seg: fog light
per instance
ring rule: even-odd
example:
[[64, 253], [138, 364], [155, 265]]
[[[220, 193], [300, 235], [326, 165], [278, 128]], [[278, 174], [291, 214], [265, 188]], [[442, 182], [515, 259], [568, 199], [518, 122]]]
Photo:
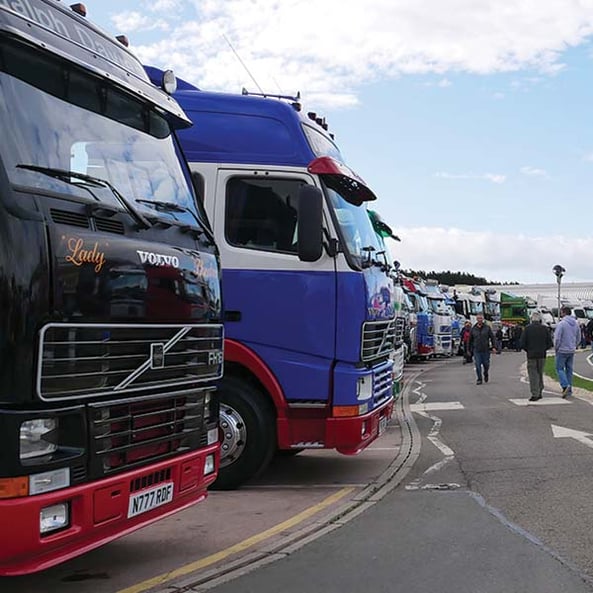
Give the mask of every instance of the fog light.
[[43, 535], [69, 526], [69, 503], [62, 503], [40, 509], [40, 534]]
[[207, 456], [205, 461], [204, 468], [204, 474], [205, 476], [210, 474], [214, 472], [215, 469], [214, 456], [213, 454]]
[[52, 491], [67, 487], [70, 485], [70, 468], [62, 468], [60, 469], [32, 475], [29, 478], [29, 494], [34, 495]]
[[366, 422], [365, 420], [362, 424], [361, 429], [361, 437], [365, 435], [366, 433]]
[[219, 436], [219, 428], [216, 428], [208, 430], [207, 437], [207, 441], [208, 445], [214, 444], [214, 443], [218, 442]]

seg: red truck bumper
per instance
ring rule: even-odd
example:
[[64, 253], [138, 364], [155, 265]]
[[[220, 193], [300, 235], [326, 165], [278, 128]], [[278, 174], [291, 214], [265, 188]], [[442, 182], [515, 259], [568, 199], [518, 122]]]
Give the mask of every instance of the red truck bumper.
[[373, 442], [384, 430], [391, 417], [393, 409], [393, 398], [371, 412], [362, 416], [313, 418], [304, 416], [283, 418], [279, 418], [277, 424], [279, 449], [304, 448], [316, 448], [335, 449], [343, 454], [350, 455], [357, 454]]
[[[206, 498], [208, 486], [215, 480], [219, 465], [219, 445], [215, 444], [201, 450], [109, 478], [40, 495], [0, 500], [0, 576], [15, 576], [43, 570], [84, 553], [192, 505]], [[69, 524], [64, 529], [42, 536], [40, 532], [40, 513], [45, 507], [68, 504]], [[208, 455], [214, 455], [214, 471], [204, 477], [204, 466]], [[168, 501], [158, 506], [151, 506], [160, 502], [159, 491]]]

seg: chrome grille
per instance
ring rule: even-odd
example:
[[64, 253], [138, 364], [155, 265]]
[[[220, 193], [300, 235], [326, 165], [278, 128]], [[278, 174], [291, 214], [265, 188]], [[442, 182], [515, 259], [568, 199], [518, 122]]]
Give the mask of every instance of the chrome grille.
[[404, 342], [405, 326], [405, 319], [402, 317], [397, 317], [395, 320], [395, 331], [394, 344], [396, 348], [400, 346]]
[[393, 367], [392, 365], [382, 369], [374, 374], [373, 390], [374, 402], [375, 407], [382, 404], [386, 400], [392, 396], [393, 382]]
[[175, 397], [116, 401], [103, 404], [94, 404], [90, 405], [91, 454], [91, 463], [94, 464], [93, 475], [102, 475], [125, 470], [158, 460], [165, 459], [173, 455], [197, 449], [200, 445], [202, 433], [207, 432], [204, 425], [204, 392], [183, 394]]
[[178, 325], [50, 324], [41, 329], [37, 381], [37, 391], [40, 398], [46, 400], [59, 400], [71, 398], [86, 398], [106, 395], [117, 396], [134, 392], [146, 392], [150, 390], [178, 389], [202, 381], [218, 379], [222, 376], [223, 329], [221, 324]]
[[387, 355], [393, 351], [394, 347], [396, 331], [396, 319], [386, 321], [365, 322], [363, 326], [361, 356], [362, 361], [366, 362]]

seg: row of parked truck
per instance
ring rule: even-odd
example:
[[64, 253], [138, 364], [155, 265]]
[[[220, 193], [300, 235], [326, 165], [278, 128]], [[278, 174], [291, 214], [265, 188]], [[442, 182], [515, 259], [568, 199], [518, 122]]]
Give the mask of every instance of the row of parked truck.
[[[481, 315], [495, 329], [501, 328], [505, 337], [512, 326], [524, 326], [528, 324], [534, 311], [539, 312], [543, 323], [553, 330], [558, 320], [558, 300], [541, 295], [535, 298], [488, 287], [470, 286], [445, 286], [432, 279], [411, 278], [397, 270], [395, 274], [397, 310], [402, 319], [400, 323], [404, 328], [404, 359], [419, 359], [437, 356], [450, 356], [460, 353], [460, 332], [465, 322], [475, 323], [477, 315]], [[585, 326], [593, 319], [593, 302], [589, 300], [562, 299], [559, 305], [570, 307], [579, 324]]]
[[[295, 454], [304, 449], [329, 448], [350, 456], [363, 450], [386, 429], [403, 373], [405, 327], [398, 308], [395, 267], [385, 247], [385, 226], [371, 220], [367, 206], [377, 196], [345, 162], [324, 117], [303, 110], [300, 98], [207, 92], [137, 60], [123, 35], [115, 39], [90, 23], [83, 4], [66, 5], [57, 0], [0, 0], [0, 120], [4, 138], [0, 146], [0, 349], [0, 575], [18, 575], [51, 567], [204, 499], [209, 487], [235, 488], [262, 472], [277, 452]], [[418, 291], [408, 299], [425, 299]]]

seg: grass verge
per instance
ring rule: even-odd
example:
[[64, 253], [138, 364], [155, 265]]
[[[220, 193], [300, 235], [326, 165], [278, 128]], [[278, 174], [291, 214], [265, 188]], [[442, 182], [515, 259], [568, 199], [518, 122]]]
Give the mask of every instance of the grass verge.
[[[555, 358], [552, 356], [546, 358], [544, 369], [544, 374], [557, 381], [558, 381], [558, 378], [555, 367]], [[593, 392], [593, 381], [575, 376], [573, 376], [573, 386], [587, 390]]]

